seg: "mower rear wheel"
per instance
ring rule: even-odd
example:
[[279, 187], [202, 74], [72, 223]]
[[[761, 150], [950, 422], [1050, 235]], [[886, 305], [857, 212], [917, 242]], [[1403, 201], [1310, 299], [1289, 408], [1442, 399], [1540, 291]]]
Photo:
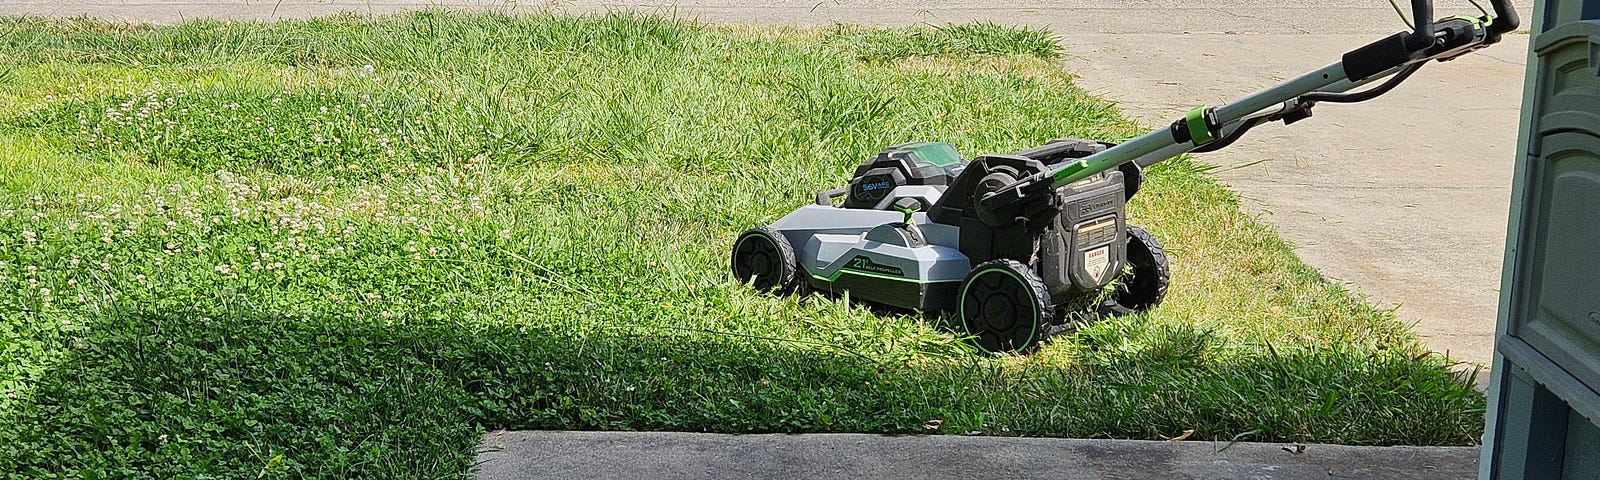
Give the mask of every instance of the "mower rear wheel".
[[1127, 259], [1132, 271], [1122, 277], [1122, 283], [1112, 299], [1114, 313], [1123, 314], [1147, 310], [1160, 304], [1167, 291], [1170, 278], [1170, 265], [1163, 248], [1153, 235], [1141, 228], [1129, 225], [1128, 230]]
[[731, 269], [734, 277], [741, 282], [750, 284], [756, 289], [769, 292], [792, 292], [798, 284], [798, 267], [795, 255], [785, 236], [768, 227], [758, 227], [748, 230], [739, 236], [734, 245], [731, 256]]
[[1054, 309], [1045, 284], [1033, 270], [1022, 263], [1007, 259], [997, 259], [980, 264], [970, 272], [962, 284], [957, 313], [964, 329], [978, 348], [991, 353], [1032, 351], [1045, 340], [1054, 315]]

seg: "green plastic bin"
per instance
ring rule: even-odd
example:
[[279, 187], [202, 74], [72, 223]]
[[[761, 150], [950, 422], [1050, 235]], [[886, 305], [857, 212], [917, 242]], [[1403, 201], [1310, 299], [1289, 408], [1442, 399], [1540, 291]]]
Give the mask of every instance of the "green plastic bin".
[[1479, 468], [1481, 479], [1600, 479], [1600, 304], [1600, 0], [1574, 1], [1536, 1], [1508, 232], [1485, 443]]

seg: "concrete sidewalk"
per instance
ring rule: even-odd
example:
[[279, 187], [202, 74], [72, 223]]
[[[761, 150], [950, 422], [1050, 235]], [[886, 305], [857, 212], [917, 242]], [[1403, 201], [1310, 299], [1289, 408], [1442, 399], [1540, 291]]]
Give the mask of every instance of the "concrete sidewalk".
[[1366, 447], [1248, 443], [1131, 441], [950, 436], [887, 436], [854, 434], [758, 435], [610, 432], [504, 432], [487, 436], [478, 457], [479, 480], [541, 478], [636, 479], [739, 479], [762, 478], [805, 479], [1011, 479], [1028, 478], [1075, 479], [1377, 479], [1404, 480], [1476, 478], [1477, 447]]

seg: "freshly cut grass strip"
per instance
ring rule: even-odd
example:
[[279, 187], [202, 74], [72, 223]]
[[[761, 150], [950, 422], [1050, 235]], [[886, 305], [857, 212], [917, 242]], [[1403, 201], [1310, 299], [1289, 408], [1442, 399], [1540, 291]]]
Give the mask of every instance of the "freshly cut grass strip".
[[0, 472], [79, 477], [448, 477], [468, 474], [478, 435], [499, 428], [918, 433], [934, 418], [944, 433], [1164, 439], [1192, 429], [1192, 438], [1387, 444], [1472, 444], [1480, 435], [1483, 400], [1387, 312], [1374, 309], [1302, 265], [1276, 233], [1240, 213], [1237, 198], [1183, 158], [1154, 168], [1131, 216], [1166, 242], [1176, 275], [1167, 303], [1145, 315], [1107, 320], [1049, 344], [1033, 357], [977, 356], [933, 317], [867, 309], [843, 298], [765, 296], [727, 278], [727, 248], [741, 229], [766, 223], [844, 181], [856, 164], [886, 145], [915, 140], [949, 141], [970, 155], [1018, 150], [1064, 135], [1117, 141], [1138, 132], [1111, 105], [1074, 88], [1044, 33], [988, 25], [882, 30], [841, 27], [823, 30], [723, 28], [642, 16], [564, 17], [421, 13], [375, 18], [348, 16], [267, 24], [200, 21], [165, 27], [31, 19], [1, 19], [0, 157]]

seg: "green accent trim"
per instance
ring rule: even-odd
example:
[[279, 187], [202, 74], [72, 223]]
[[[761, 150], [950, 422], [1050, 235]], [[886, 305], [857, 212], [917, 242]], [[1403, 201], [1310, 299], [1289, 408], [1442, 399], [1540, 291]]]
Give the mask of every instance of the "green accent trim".
[[[997, 267], [991, 267], [973, 274], [968, 278], [976, 278], [991, 271], [997, 271], [1011, 277], [1022, 285], [1035, 306], [1039, 305], [1040, 301], [1034, 294], [1030, 284], [1008, 269]], [[974, 335], [966, 321], [965, 300], [968, 290], [973, 283], [969, 282], [964, 284], [957, 299], [958, 307], [958, 314], [962, 321], [962, 327], [968, 336]], [[1034, 318], [1029, 322], [1030, 328], [1029, 335], [1024, 345], [1032, 344], [1040, 326], [1040, 317], [1038, 308], [1031, 309]], [[981, 350], [984, 348], [980, 345], [975, 345]]]
[[926, 142], [907, 147], [903, 150], [912, 152], [923, 162], [941, 167], [946, 167], [958, 164], [963, 160], [957, 151], [950, 144], [942, 142]]
[[1052, 182], [1058, 185], [1064, 183], [1063, 179], [1067, 178], [1084, 171], [1088, 169], [1090, 164], [1085, 160], [1081, 160], [1071, 164], [1062, 166], [1051, 174]]
[[1457, 16], [1448, 17], [1442, 20], [1458, 19], [1467, 21], [1473, 24], [1479, 28], [1484, 28], [1492, 24], [1492, 17], [1487, 21], [1482, 17], [1475, 17], [1464, 15], [1455, 15]]
[[915, 213], [919, 212], [921, 210], [909, 208], [902, 208], [898, 206], [893, 206], [894, 209], [903, 213], [904, 215], [903, 223], [910, 225], [912, 224], [913, 217]]
[[1196, 145], [1202, 145], [1208, 143], [1216, 139], [1211, 134], [1205, 120], [1205, 114], [1209, 107], [1201, 106], [1193, 109], [1188, 112], [1185, 117], [1185, 121], [1189, 132], [1191, 136], [1191, 141]]
[[831, 283], [835, 282], [840, 276], [847, 273], [853, 275], [874, 278], [922, 284], [958, 282], [962, 280], [925, 280], [893, 276], [871, 272], [851, 269], [847, 267], [843, 267], [828, 276], [824, 276], [808, 273], [813, 278]]

